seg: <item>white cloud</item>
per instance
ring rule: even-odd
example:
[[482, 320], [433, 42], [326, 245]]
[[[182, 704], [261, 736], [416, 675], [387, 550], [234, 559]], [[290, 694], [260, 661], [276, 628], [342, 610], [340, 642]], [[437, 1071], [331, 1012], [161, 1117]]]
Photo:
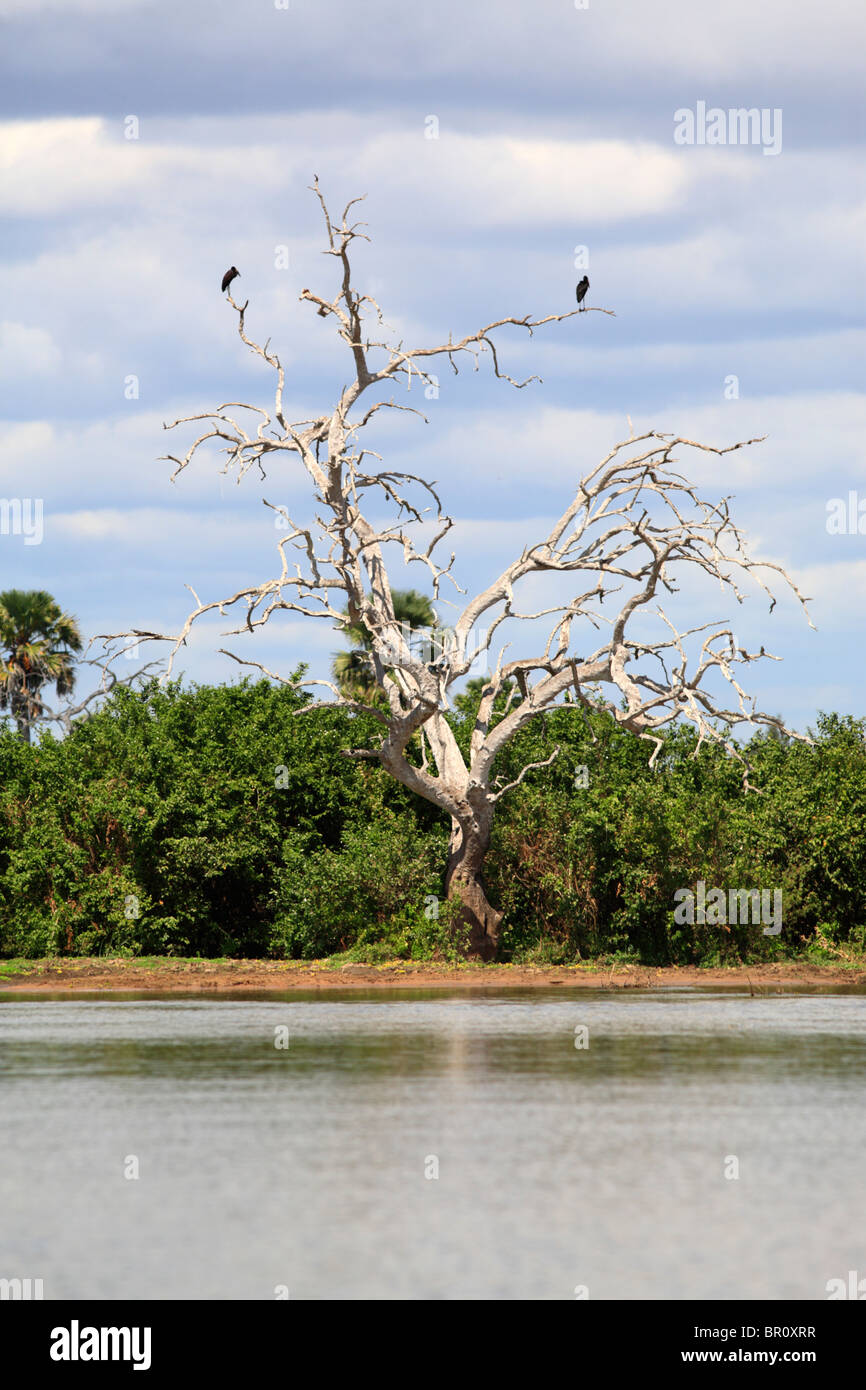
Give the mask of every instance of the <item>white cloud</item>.
[[110, 205], [128, 210], [137, 205], [152, 211], [156, 198], [173, 192], [177, 200], [196, 200], [209, 205], [225, 201], [226, 186], [256, 186], [264, 179], [285, 181], [286, 162], [276, 162], [274, 148], [225, 144], [218, 152], [220, 179], [214, 179], [213, 163], [196, 144], [179, 140], [161, 143], [148, 136], [146, 116], [138, 139], [124, 139], [121, 121], [112, 126], [101, 116], [6, 122], [0, 126], [0, 169], [7, 215], [49, 215]]
[[[720, 448], [765, 434], [766, 442], [722, 456], [693, 450], [679, 450], [687, 474], [704, 487], [711, 483], [724, 492], [753, 491], [780, 483], [812, 485], [827, 472], [827, 437], [832, 434], [833, 462], [841, 475], [861, 457], [866, 417], [866, 395], [850, 392], [813, 392], [796, 396], [782, 395], [704, 405], [675, 404], [649, 412], [636, 410], [631, 418], [636, 435], [654, 429]], [[437, 470], [439, 478], [477, 480], [480, 490], [495, 490], [501, 482], [531, 482], [533, 489], [570, 488], [618, 443], [630, 437], [624, 413], [562, 407], [537, 406], [511, 415], [497, 410], [478, 410], [429, 444], [422, 439], [411, 451], [414, 472]]]
[[[263, 494], [276, 505], [294, 504], [300, 496], [307, 496], [299, 469], [272, 468], [264, 483], [252, 472], [239, 487], [234, 478], [217, 473], [224, 461], [212, 452], [191, 465], [171, 484], [173, 465], [157, 456], [164, 450], [181, 454], [196, 435], [190, 426], [180, 438], [163, 430], [163, 415], [154, 411], [139, 411], [131, 406], [130, 414], [91, 421], [27, 421], [8, 425], [0, 436], [0, 495], [19, 492], [21, 478], [26, 478], [29, 491], [46, 498], [49, 506], [67, 507], [73, 498], [98, 508], [122, 500], [133, 509], [147, 501], [181, 512], [192, 503], [223, 507], [228, 515], [251, 508], [254, 517], [265, 513], [260, 499]], [[193, 414], [193, 407], [179, 412]]]
[[[285, 72], [302, 84], [309, 72], [316, 85], [402, 85], [409, 76], [445, 106], [470, 85], [488, 98], [491, 88], [512, 106], [569, 86], [573, 104], [578, 105], [582, 84], [595, 91], [600, 77], [606, 86], [638, 88], [663, 73], [710, 99], [726, 100], [725, 86], [754, 80], [761, 94], [790, 74], [848, 74], [859, 70], [863, 22], [855, 0], [823, 0], [819, 23], [812, 7], [801, 0], [766, 0], [757, 8], [751, 0], [728, 0], [724, 6], [694, 5], [684, 0], [658, 0], [651, 6], [591, 4], [582, 10], [561, 0], [535, 0], [531, 13], [520, 0], [442, 0], [433, 8], [415, 5], [396, 12], [392, 0], [367, 0], [363, 24], [357, 24], [357, 6], [341, 0], [318, 6], [293, 0], [286, 13], [269, 6], [212, 5], [211, 0], [187, 0], [182, 8], [165, 0], [151, 0], [140, 20], [132, 0], [0, 0], [0, 15], [43, 23], [42, 46], [65, 57], [62, 42], [73, 25], [80, 45], [88, 38], [87, 58], [101, 54], [99, 26], [86, 23], [90, 15], [102, 20], [113, 40], [118, 23], [131, 28], [136, 55], [144, 68], [167, 64], [162, 35], [170, 33], [183, 62], [194, 55], [211, 60], [220, 86], [231, 80], [233, 62], [246, 71], [256, 61], [267, 76], [285, 53]], [[72, 18], [56, 35], [45, 20], [68, 15]], [[351, 33], [351, 42], [334, 45], [334, 34]], [[701, 86], [712, 79], [718, 84], [711, 92]]]
[[61, 363], [62, 355], [50, 333], [42, 328], [4, 321], [0, 323], [0, 372], [6, 380], [25, 374], [41, 375], [56, 370]]
[[778, 377], [792, 380], [807, 360], [814, 373], [866, 360], [866, 332], [860, 328], [841, 328], [837, 331], [753, 337], [723, 336], [711, 340], [631, 342], [621, 346], [609, 343], [585, 345], [572, 341], [534, 340], [510, 350], [510, 358], [523, 370], [531, 365], [543, 378], [551, 374], [587, 375], [593, 373], [665, 374], [672, 386], [700, 371], [722, 398], [726, 374], [736, 374], [742, 400], [753, 396], [752, 383], [765, 373], [769, 364]]
[[[744, 76], [760, 76], [762, 92], [767, 90], [767, 61], [772, 53], [772, 67], [768, 73], [777, 79], [791, 71], [854, 71], [854, 51], [862, 46], [862, 17], [854, 0], [827, 0], [818, 25], [812, 5], [781, 0], [768, 0], [757, 8], [748, 0], [726, 0], [725, 5], [690, 5], [679, 0], [657, 0], [649, 9], [615, 6], [606, 7], [597, 32], [597, 60], [606, 64], [626, 64], [636, 59], [646, 65], [659, 64], [687, 74], [695, 84], [712, 76], [738, 80], [739, 91]], [[710, 93], [698, 89], [695, 94], [726, 105], [725, 91]]]
[[804, 592], [811, 597], [810, 609], [817, 624], [822, 630], [851, 632], [852, 621], [859, 621], [866, 608], [866, 537], [835, 537], [839, 556], [835, 562], [802, 565], [798, 568], [797, 579]]
[[0, 124], [0, 166], [7, 214], [52, 214], [97, 206], [142, 207], [151, 213], [161, 192], [200, 212], [224, 206], [227, 187], [232, 197], [255, 196], [265, 180], [271, 191], [289, 187], [298, 176], [309, 182], [304, 143], [315, 138], [319, 163], [336, 165], [359, 186], [374, 187], [379, 204], [411, 198], [416, 217], [422, 208], [453, 207], [468, 226], [606, 222], [668, 211], [680, 204], [687, 188], [713, 170], [715, 178], [740, 182], [753, 176], [750, 168], [712, 155], [700, 162], [684, 159], [680, 150], [642, 141], [518, 136], [510, 130], [473, 134], [445, 126], [438, 140], [425, 140], [422, 123], [412, 130], [401, 117], [383, 133], [381, 118], [332, 113], [311, 133], [307, 116], [290, 117], [267, 129], [259, 121], [179, 120], [169, 128], [142, 115], [139, 139], [124, 138], [123, 124], [95, 116], [7, 122]]
[[608, 223], [625, 218], [668, 211], [679, 203], [689, 180], [688, 166], [675, 153], [649, 144], [609, 140], [520, 139], [504, 134], [469, 135], [445, 128], [438, 139], [425, 140], [420, 126], [417, 132], [383, 134], [366, 146], [356, 164], [363, 182], [374, 184], [381, 194], [412, 198], [414, 206], [458, 208], [461, 220], [472, 226], [520, 225], [534, 228], [547, 222], [576, 222], [581, 225], [601, 219]]
[[51, 422], [45, 420], [8, 424], [0, 438], [0, 481], [7, 483], [12, 480], [16, 472], [25, 470], [29, 473], [32, 462], [53, 445], [56, 438], [55, 428]]

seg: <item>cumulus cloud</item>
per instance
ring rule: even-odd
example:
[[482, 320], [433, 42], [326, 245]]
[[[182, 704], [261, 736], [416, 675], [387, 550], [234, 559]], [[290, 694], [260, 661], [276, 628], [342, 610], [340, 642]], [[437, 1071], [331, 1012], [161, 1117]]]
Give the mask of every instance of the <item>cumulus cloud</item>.
[[43, 215], [115, 205], [129, 210], [131, 202], [149, 208], [156, 196], [184, 187], [188, 199], [224, 200], [224, 186], [237, 178], [250, 185], [274, 174], [273, 152], [265, 148], [224, 146], [219, 152], [220, 184], [214, 181], [212, 169], [195, 143], [170, 144], [144, 138], [125, 139], [120, 121], [111, 126], [102, 116], [6, 122], [0, 131], [0, 165], [7, 214]]
[[[636, 411], [631, 418], [636, 435], [652, 428], [719, 448], [767, 435], [764, 442], [724, 457], [685, 448], [679, 451], [684, 467], [695, 481], [736, 492], [757, 492], [780, 484], [813, 486], [819, 466], [825, 478], [828, 470], [825, 443], [827, 422], [831, 422], [835, 477], [852, 476], [861, 454], [866, 417], [866, 397], [857, 393], [826, 392], [681, 406], [667, 404], [650, 412]], [[617, 443], [630, 438], [625, 412], [534, 405], [512, 416], [497, 410], [479, 410], [432, 443], [420, 442], [411, 452], [414, 469], [432, 470], [438, 460], [440, 477], [454, 483], [476, 477], [483, 497], [502, 483], [532, 483], [534, 493], [566, 492]]]
[[[321, 153], [339, 164], [345, 163], [345, 127], [353, 125], [353, 176], [359, 185], [376, 187], [379, 199], [397, 194], [435, 207], [444, 200], [460, 208], [468, 223], [534, 225], [547, 221], [609, 221], [668, 210], [679, 202], [692, 173], [677, 151], [643, 142], [517, 138], [506, 132], [472, 135], [451, 126], [433, 140], [424, 140], [424, 126], [381, 133], [381, 122], [369, 117], [360, 123], [343, 118], [334, 127]], [[265, 180], [285, 188], [302, 167], [298, 151], [285, 155], [285, 139], [302, 121], [283, 122], [259, 142], [236, 143], [237, 124], [221, 121], [174, 126], [169, 139], [163, 123], [149, 130], [146, 115], [137, 138], [125, 139], [122, 125], [97, 117], [6, 122], [0, 128], [0, 166], [7, 214], [52, 214], [102, 206], [151, 208], [183, 188], [183, 203], [206, 208], [225, 202], [225, 187], [253, 196]]]
[[461, 218], [474, 227], [507, 225], [534, 226], [548, 222], [614, 222], [625, 218], [668, 211], [679, 203], [689, 178], [687, 166], [674, 152], [647, 143], [606, 140], [518, 139], [500, 134], [469, 135], [444, 128], [435, 139], [424, 141], [421, 129], [414, 133], [386, 134], [372, 141], [360, 156], [359, 171], [362, 179], [387, 193], [390, 188], [424, 204], [461, 208]]

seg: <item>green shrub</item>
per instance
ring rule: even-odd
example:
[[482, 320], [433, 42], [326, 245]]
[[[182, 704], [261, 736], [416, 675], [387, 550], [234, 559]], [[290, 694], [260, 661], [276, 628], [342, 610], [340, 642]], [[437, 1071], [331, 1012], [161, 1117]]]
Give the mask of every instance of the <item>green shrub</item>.
[[[307, 696], [263, 680], [229, 686], [116, 690], [100, 711], [59, 740], [48, 732], [28, 748], [9, 729], [0, 729], [0, 955], [36, 957], [50, 954], [319, 957], [348, 952], [357, 958], [455, 959], [462, 951], [453, 907], [441, 901], [450, 825], [447, 817], [397, 783], [377, 764], [345, 758], [343, 748], [375, 745], [380, 727], [370, 718], [334, 708], [306, 709]], [[623, 733], [609, 715], [560, 706], [531, 725], [501, 752], [495, 770], [502, 784], [560, 747], [553, 765], [533, 771], [500, 801], [485, 872], [489, 897], [503, 912], [502, 952], [505, 958], [552, 962], [609, 956], [661, 964], [772, 959], [798, 951], [847, 960], [866, 950], [866, 721], [822, 714], [811, 746], [758, 734], [747, 748], [759, 794], [743, 791], [740, 767], [720, 749], [705, 745], [695, 758], [695, 733], [682, 725], [667, 730], [654, 769], [648, 766], [649, 745]], [[674, 922], [675, 892], [700, 881], [721, 889], [782, 888], [785, 917], [781, 937], [765, 937], [757, 925], [706, 926]], [[475, 717], [469, 697], [452, 717], [457, 740], [466, 748]]]

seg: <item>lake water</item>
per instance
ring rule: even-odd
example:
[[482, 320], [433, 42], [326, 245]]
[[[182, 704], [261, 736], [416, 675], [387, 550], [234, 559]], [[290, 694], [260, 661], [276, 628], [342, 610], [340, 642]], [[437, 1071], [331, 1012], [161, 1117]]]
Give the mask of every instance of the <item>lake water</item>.
[[272, 1299], [280, 1285], [294, 1298], [573, 1299], [579, 1285], [593, 1298], [826, 1298], [826, 1281], [866, 1271], [866, 999], [862, 993], [749, 995], [669, 990], [651, 994], [582, 990], [443, 995], [442, 991], [242, 998], [0, 995], [0, 1277], [43, 1278], [45, 1298]]

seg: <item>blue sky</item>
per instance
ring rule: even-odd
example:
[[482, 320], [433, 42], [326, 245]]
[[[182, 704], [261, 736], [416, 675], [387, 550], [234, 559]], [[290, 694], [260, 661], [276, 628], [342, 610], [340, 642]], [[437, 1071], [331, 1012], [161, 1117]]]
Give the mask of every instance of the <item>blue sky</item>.
[[[261, 496], [308, 517], [312, 505], [297, 468], [237, 485], [205, 458], [172, 483], [163, 422], [237, 399], [268, 403], [269, 373], [240, 343], [218, 283], [228, 264], [240, 267], [250, 333], [271, 338], [287, 369], [290, 414], [303, 419], [333, 400], [348, 372], [332, 328], [297, 298], [304, 285], [331, 296], [336, 286], [310, 184], [314, 172], [333, 206], [361, 193], [372, 241], [356, 254], [357, 283], [378, 298], [395, 335], [415, 344], [462, 334], [504, 314], [567, 312], [573, 307], [575, 247], [588, 248], [591, 304], [613, 309], [544, 328], [533, 340], [502, 334], [503, 366], [514, 376], [539, 373], [544, 381], [517, 393], [486, 371], [446, 377], [424, 424], [410, 415], [384, 422], [369, 441], [390, 466], [436, 478], [455, 525], [456, 574], [469, 592], [485, 584], [566, 506], [577, 478], [628, 432], [654, 426], [719, 446], [763, 434], [767, 442], [723, 460], [693, 455], [688, 471], [709, 495], [728, 493], [754, 552], [787, 567], [812, 602], [813, 632], [791, 600], [770, 614], [759, 596], [736, 612], [718, 594], [683, 595], [691, 618], [730, 617], [743, 644], [763, 645], [785, 660], [750, 667], [747, 690], [803, 729], [821, 707], [862, 715], [866, 660], [860, 638], [866, 606], [866, 534], [828, 534], [827, 502], [855, 493], [866, 509], [863, 289], [864, 203], [863, 7], [852, 0], [823, 3], [591, 0], [585, 10], [565, 1], [416, 5], [289, 0], [288, 5], [112, 0], [0, 0], [4, 37], [0, 67], [0, 362], [4, 424], [0, 449], [0, 498], [43, 498], [44, 540], [0, 533], [0, 587], [48, 588], [89, 634], [132, 627], [176, 632], [189, 610], [188, 583], [207, 601], [275, 572], [276, 531]], [[676, 144], [674, 112], [698, 106], [779, 111], [780, 146]], [[237, 651], [286, 672], [302, 659], [322, 676], [341, 640], [329, 627], [296, 619], [272, 624]], [[196, 680], [236, 679], [239, 668], [216, 654], [228, 622], [203, 622], [184, 650], [181, 670]], [[276, 247], [289, 247], [289, 268], [276, 268]], [[395, 582], [423, 586], [396, 566]]]

